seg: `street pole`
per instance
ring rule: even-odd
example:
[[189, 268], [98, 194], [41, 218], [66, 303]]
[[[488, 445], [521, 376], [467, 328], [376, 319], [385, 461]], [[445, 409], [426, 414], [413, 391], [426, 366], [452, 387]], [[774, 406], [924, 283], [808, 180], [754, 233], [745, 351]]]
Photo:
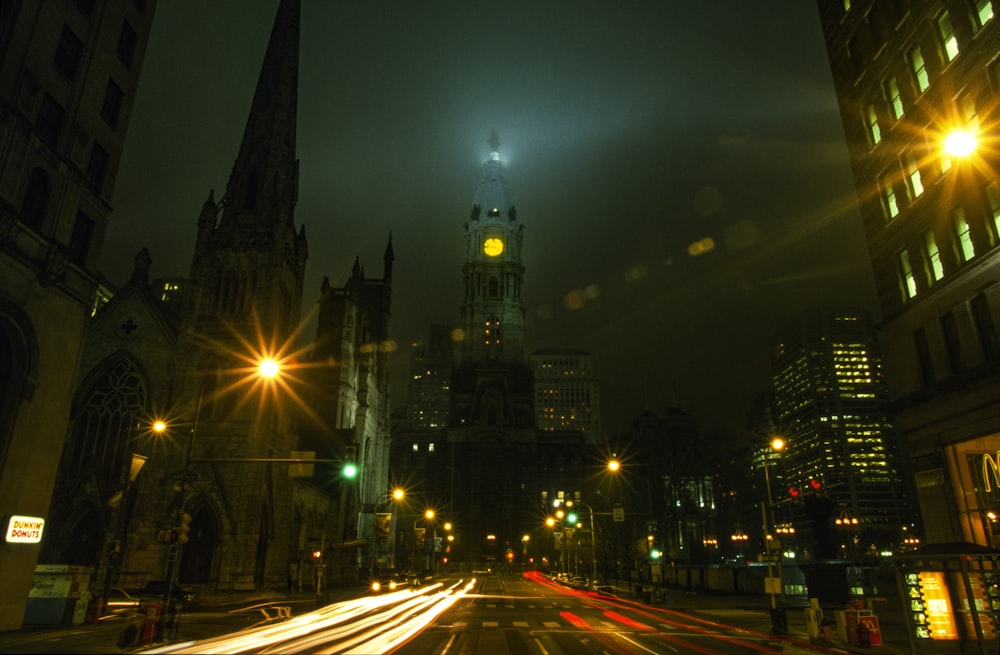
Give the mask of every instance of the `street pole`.
[[[106, 608], [113, 580], [120, 572], [125, 552], [125, 543], [127, 535], [129, 501], [135, 481], [147, 458], [132, 451], [125, 461], [124, 475], [125, 479], [122, 484], [121, 496], [116, 510], [113, 535], [107, 546], [106, 551], [109, 556], [109, 560], [105, 575], [103, 594], [104, 609]], [[108, 503], [114, 504], [115, 496]]]
[[186, 450], [184, 467], [182, 477], [176, 490], [173, 504], [174, 512], [171, 541], [169, 545], [167, 567], [165, 578], [165, 588], [163, 598], [163, 611], [169, 611], [173, 583], [176, 572], [176, 565], [181, 544], [179, 544], [181, 515], [184, 510], [187, 480], [191, 473], [190, 469], [192, 461], [193, 444], [195, 440], [199, 423], [205, 389], [204, 383], [199, 392], [195, 415]]
[[767, 460], [767, 455], [764, 456], [763, 465], [765, 475], [766, 497], [766, 504], [762, 503], [761, 507], [765, 556], [768, 564], [768, 577], [770, 584], [774, 586], [775, 571], [778, 588], [778, 593], [772, 586], [769, 592], [771, 604], [772, 634], [784, 634], [787, 630], [787, 624], [784, 614], [784, 607], [779, 609], [777, 602], [777, 596], [783, 584], [779, 557], [776, 561], [772, 561], [771, 550], [771, 542], [769, 538], [769, 530], [768, 509], [773, 509], [773, 502]]

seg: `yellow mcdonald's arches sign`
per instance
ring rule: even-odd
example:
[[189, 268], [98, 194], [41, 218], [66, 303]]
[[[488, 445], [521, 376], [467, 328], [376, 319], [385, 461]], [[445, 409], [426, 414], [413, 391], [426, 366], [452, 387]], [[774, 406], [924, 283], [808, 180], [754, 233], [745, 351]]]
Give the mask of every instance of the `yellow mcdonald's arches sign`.
[[982, 460], [982, 479], [986, 493], [992, 492], [991, 479], [996, 487], [1000, 487], [1000, 450], [994, 455], [984, 454]]

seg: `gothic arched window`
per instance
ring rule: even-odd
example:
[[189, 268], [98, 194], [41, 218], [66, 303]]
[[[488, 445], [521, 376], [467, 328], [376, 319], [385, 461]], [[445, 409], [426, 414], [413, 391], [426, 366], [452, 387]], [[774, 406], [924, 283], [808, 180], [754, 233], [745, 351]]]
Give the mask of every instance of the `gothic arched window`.
[[146, 391], [142, 376], [129, 359], [120, 358], [109, 367], [93, 383], [80, 405], [75, 417], [75, 430], [68, 451], [65, 477], [76, 478], [92, 473], [105, 480], [116, 481], [121, 477], [125, 460], [131, 453], [131, 441], [137, 436], [136, 427], [141, 416], [145, 415]]

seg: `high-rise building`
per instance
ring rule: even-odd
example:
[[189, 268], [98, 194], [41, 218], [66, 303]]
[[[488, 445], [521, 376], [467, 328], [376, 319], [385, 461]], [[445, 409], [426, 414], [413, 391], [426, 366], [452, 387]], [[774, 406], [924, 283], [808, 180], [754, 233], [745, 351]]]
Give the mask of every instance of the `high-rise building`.
[[831, 501], [825, 504], [833, 515], [813, 523], [827, 525], [826, 519], [848, 521], [840, 534], [809, 533], [815, 542], [812, 557], [825, 558], [838, 555], [856, 557], [898, 546], [902, 526], [910, 522], [903, 482], [898, 466], [898, 453], [891, 421], [885, 411], [886, 393], [877, 333], [869, 317], [860, 310], [830, 310], [808, 315], [784, 332], [772, 349], [772, 370], [778, 434], [786, 441], [780, 464], [786, 484], [809, 494], [814, 488]]
[[1000, 347], [996, 327], [1000, 318], [1000, 287], [995, 273], [1000, 262], [1000, 184], [995, 136], [1000, 100], [1000, 65], [997, 58], [1000, 29], [995, 3], [990, 0], [899, 2], [819, 0], [819, 6], [879, 299], [893, 416], [912, 466], [927, 542], [970, 542], [995, 547], [995, 525], [988, 515], [1000, 504], [997, 488], [997, 454], [1000, 450]]
[[[72, 387], [88, 321], [97, 302], [99, 281], [96, 269], [112, 209], [111, 201], [157, 1], [72, 2], [37, 0], [0, 3], [0, 160], [0, 394], [0, 513], [5, 523], [11, 516], [46, 517], [71, 409]], [[39, 550], [38, 543], [10, 543], [0, 561], [0, 631], [20, 628]]]
[[584, 433], [587, 443], [594, 444], [601, 442], [600, 425], [600, 409], [597, 380], [594, 374], [593, 357], [584, 351], [563, 349], [545, 349], [533, 352], [530, 357], [532, 365], [534, 385], [535, 418], [538, 428], [545, 431], [579, 430]]
[[446, 325], [435, 325], [430, 328], [428, 341], [414, 343], [411, 350], [410, 376], [407, 387], [407, 427], [415, 429], [440, 429], [447, 425], [450, 401], [451, 377], [454, 364], [452, 328]]

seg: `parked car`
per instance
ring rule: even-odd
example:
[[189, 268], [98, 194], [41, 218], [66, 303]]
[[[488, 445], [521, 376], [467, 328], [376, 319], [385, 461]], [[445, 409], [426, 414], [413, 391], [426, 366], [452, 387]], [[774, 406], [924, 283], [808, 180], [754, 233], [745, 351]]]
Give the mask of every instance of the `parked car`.
[[127, 613], [137, 609], [140, 603], [140, 599], [132, 595], [124, 589], [120, 587], [112, 587], [109, 591], [108, 597], [105, 600], [105, 607], [107, 612], [112, 614]]
[[[183, 588], [178, 583], [173, 583], [170, 595], [172, 599], [181, 601], [188, 606], [197, 605], [199, 597], [198, 593], [192, 590]], [[163, 581], [148, 581], [140, 593], [141, 597], [146, 600], [162, 599], [166, 592], [166, 583]]]

